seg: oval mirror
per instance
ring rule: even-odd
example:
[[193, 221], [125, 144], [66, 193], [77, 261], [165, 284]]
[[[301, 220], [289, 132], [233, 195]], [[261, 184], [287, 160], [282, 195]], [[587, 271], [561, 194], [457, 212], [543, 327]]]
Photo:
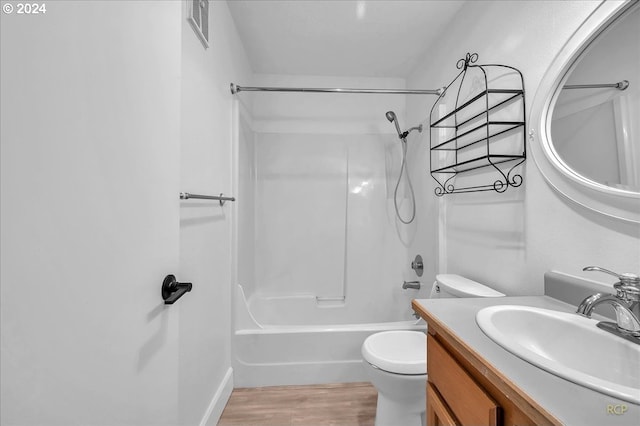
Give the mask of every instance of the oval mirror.
[[534, 100], [532, 111], [531, 148], [535, 161], [547, 181], [560, 193], [586, 207], [614, 217], [640, 223], [640, 4], [634, 1], [626, 3], [603, 2], [571, 38], [557, 57], [543, 79]]

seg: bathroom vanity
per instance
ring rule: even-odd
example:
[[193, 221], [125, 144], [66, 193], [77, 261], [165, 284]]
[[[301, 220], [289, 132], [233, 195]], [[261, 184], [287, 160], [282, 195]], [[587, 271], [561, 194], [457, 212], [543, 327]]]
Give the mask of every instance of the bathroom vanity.
[[427, 351], [427, 425], [452, 425], [456, 424], [491, 425], [635, 425], [640, 424], [640, 406], [604, 394], [573, 383], [539, 368], [505, 350], [486, 336], [476, 323], [476, 313], [486, 307], [500, 305], [521, 305], [566, 312], [575, 312], [576, 307], [547, 296], [509, 297], [486, 299], [421, 299], [413, 301], [412, 306], [428, 324]]

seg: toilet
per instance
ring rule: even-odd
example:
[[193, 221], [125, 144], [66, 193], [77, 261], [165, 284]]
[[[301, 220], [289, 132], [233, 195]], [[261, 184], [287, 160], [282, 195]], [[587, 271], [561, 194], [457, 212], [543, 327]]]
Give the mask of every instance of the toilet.
[[[378, 392], [375, 426], [423, 426], [425, 422], [426, 380], [426, 334], [421, 331], [396, 330], [371, 334], [362, 345], [363, 364], [368, 376]], [[505, 295], [481, 284], [458, 275], [448, 274], [441, 274], [436, 276], [431, 292], [430, 298], [504, 297]]]

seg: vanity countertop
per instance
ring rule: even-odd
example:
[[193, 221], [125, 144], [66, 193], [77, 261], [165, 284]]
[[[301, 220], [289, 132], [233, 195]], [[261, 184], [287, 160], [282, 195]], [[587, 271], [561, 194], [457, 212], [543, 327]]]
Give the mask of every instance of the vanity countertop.
[[[575, 312], [575, 307], [547, 296], [530, 296], [526, 297], [434, 299], [417, 299], [413, 301], [414, 309], [425, 319], [448, 331], [452, 337], [464, 345], [487, 364], [491, 365], [510, 381], [520, 392], [527, 395], [562, 423], [568, 425], [640, 425], [640, 406], [606, 395], [572, 383], [545, 371], [517, 357], [495, 343], [477, 326], [475, 318], [478, 311], [488, 306], [505, 305], [522, 305], [567, 312]], [[612, 406], [621, 405], [627, 408], [626, 413], [618, 415], [610, 413]]]

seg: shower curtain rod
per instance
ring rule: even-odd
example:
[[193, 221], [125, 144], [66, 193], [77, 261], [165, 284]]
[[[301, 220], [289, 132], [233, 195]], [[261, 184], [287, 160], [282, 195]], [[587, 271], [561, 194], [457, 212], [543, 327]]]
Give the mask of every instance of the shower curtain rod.
[[284, 87], [249, 87], [239, 86], [231, 82], [230, 89], [232, 94], [236, 94], [242, 91], [256, 91], [279, 92], [296, 92], [319, 93], [348, 93], [371, 94], [408, 94], [431, 95], [441, 95], [444, 91], [445, 87], [433, 90], [419, 90], [397, 89], [366, 89], [344, 88], [306, 88]]
[[574, 85], [566, 85], [562, 88], [567, 89], [576, 89], [597, 88], [616, 88], [620, 90], [626, 90], [629, 86], [629, 80], [623, 80], [617, 83], [605, 84], [596, 84]]

